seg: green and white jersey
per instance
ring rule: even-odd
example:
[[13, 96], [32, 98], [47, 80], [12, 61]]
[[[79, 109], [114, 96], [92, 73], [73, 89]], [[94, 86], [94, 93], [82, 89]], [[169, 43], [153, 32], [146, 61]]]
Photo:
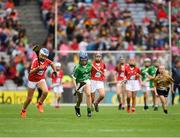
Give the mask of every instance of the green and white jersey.
[[[157, 69], [154, 65], [153, 65], [149, 67], [149, 71], [148, 72], [150, 76], [154, 77], [156, 73]], [[150, 80], [150, 87], [153, 88], [154, 86], [154, 81], [152, 80]]]
[[144, 81], [148, 80], [147, 75], [148, 74], [149, 76], [149, 67], [143, 67], [141, 70], [142, 81]]
[[77, 64], [74, 68], [73, 75], [72, 76], [76, 81], [77, 83], [87, 81], [85, 80], [90, 80], [91, 76], [91, 72], [92, 64], [89, 60], [87, 64], [87, 65], [84, 66], [80, 64]]

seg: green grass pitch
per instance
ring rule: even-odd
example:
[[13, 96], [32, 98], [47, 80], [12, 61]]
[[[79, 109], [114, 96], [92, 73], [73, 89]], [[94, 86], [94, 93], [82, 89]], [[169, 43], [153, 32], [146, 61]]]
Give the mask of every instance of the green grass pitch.
[[81, 108], [82, 114], [82, 118], [77, 118], [74, 113], [74, 107], [62, 107], [59, 109], [55, 109], [50, 106], [45, 106], [45, 113], [39, 113], [34, 105], [32, 105], [28, 108], [27, 117], [26, 119], [21, 119], [19, 115], [21, 107], [21, 105], [0, 105], [0, 137], [84, 137], [82, 136], [91, 137], [153, 137], [180, 137], [180, 106], [178, 105], [169, 108], [169, 112], [168, 116], [163, 113], [161, 108], [156, 112], [151, 109], [148, 111], [143, 111], [143, 107], [138, 107], [136, 113], [129, 113], [129, 114], [124, 111], [118, 111], [116, 107], [100, 107], [100, 112], [98, 113], [93, 112], [92, 118], [88, 118], [86, 115], [86, 108], [84, 107]]

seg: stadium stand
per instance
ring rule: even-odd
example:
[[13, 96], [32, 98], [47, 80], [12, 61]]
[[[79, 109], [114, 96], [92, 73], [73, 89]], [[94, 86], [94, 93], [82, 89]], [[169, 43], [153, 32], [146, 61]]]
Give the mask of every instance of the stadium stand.
[[1, 68], [0, 70], [1, 74], [1, 78], [3, 78], [3, 82], [1, 79], [1, 85], [3, 85], [7, 82], [10, 86], [15, 84], [19, 86], [20, 84], [21, 86], [23, 82], [21, 78], [22, 78], [23, 74], [22, 75], [23, 64], [26, 60], [25, 53], [26, 55], [25, 48], [29, 47], [28, 39], [26, 36], [26, 32], [22, 25], [20, 24], [18, 19], [19, 17], [19, 12], [14, 8], [15, 6], [13, 1], [12, 0], [8, 0], [6, 1], [0, 2], [0, 8], [1, 6], [0, 13], [0, 40], [1, 44], [0, 48], [1, 54], [1, 65], [0, 63]]
[[[157, 2], [149, 0], [103, 0], [100, 2], [97, 0], [83, 0], [85, 1], [77, 0], [60, 0], [58, 3], [58, 50], [101, 50], [105, 51], [110, 50], [126, 50], [130, 51], [153, 50], [169, 50], [168, 39], [168, 25], [167, 2], [160, 0]], [[0, 40], [1, 44], [0, 49], [1, 53], [0, 72], [0, 78], [7, 81], [0, 82], [0, 86], [5, 84], [8, 88], [13, 88], [17, 86], [22, 86], [24, 81], [25, 71], [29, 66], [28, 62], [34, 57], [26, 32], [27, 32], [19, 21], [19, 16], [22, 16], [14, 7], [12, 0], [9, 0], [4, 2], [0, 2], [1, 9], [0, 12]], [[54, 4], [52, 0], [38, 0], [41, 16], [41, 18], [48, 32], [47, 38], [43, 45], [50, 50], [50, 58], [53, 59], [54, 55], [53, 51], [54, 47], [54, 28], [55, 24], [54, 20], [55, 16], [54, 11]], [[178, 8], [180, 4], [177, 0], [172, 0], [172, 44], [173, 62], [180, 53], [180, 30], [179, 26], [180, 20], [180, 11]], [[67, 53], [62, 53], [58, 60], [66, 62]], [[109, 70], [113, 68], [113, 56], [108, 55], [111, 59], [108, 63]], [[72, 62], [69, 62], [66, 68], [71, 69]], [[19, 4], [16, 0], [16, 4], [19, 5]], [[108, 60], [108, 57], [104, 58]]]
[[[79, 1], [63, 1], [63, 0], [59, 2], [58, 22], [59, 26], [58, 25], [59, 40], [58, 38], [59, 46], [59, 50], [66, 42], [70, 50], [85, 50], [83, 49], [92, 50], [169, 50], [168, 41], [168, 14], [167, 3], [162, 1], [156, 2], [158, 1], [140, 0], [125, 0], [113, 1], [103, 0], [100, 2], [96, 0], [93, 2], [89, 1], [85, 2]], [[40, 4], [43, 20], [48, 29], [50, 34], [54, 34], [54, 11], [53, 2], [50, 0], [43, 0]], [[178, 21], [179, 23], [179, 9], [178, 11], [179, 1], [172, 1], [172, 12], [173, 34], [173, 46], [179, 46], [178, 36], [179, 32]]]

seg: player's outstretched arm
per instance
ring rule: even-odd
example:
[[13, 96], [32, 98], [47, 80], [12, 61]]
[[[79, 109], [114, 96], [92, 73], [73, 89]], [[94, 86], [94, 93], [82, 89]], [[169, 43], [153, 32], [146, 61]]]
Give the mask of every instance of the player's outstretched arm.
[[51, 66], [54, 72], [55, 71], [56, 73], [56, 67], [54, 61], [53, 63], [52, 61]]

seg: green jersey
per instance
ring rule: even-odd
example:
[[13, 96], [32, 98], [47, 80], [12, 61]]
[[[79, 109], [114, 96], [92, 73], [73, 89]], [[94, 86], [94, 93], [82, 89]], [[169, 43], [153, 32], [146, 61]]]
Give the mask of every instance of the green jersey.
[[149, 67], [143, 67], [141, 70], [142, 81], [146, 81], [147, 79], [147, 74], [149, 74]]
[[[154, 77], [156, 73], [157, 69], [154, 65], [153, 65], [149, 67], [149, 71], [148, 72], [150, 76]], [[152, 80], [150, 80], [150, 87], [153, 88], [154, 86], [154, 81]]]
[[91, 72], [92, 64], [89, 60], [87, 64], [87, 65], [84, 66], [80, 64], [77, 64], [74, 69], [73, 74], [74, 75], [72, 75], [75, 80], [76, 78], [76, 80], [77, 83], [82, 82], [88, 80], [90, 80], [91, 76]]

